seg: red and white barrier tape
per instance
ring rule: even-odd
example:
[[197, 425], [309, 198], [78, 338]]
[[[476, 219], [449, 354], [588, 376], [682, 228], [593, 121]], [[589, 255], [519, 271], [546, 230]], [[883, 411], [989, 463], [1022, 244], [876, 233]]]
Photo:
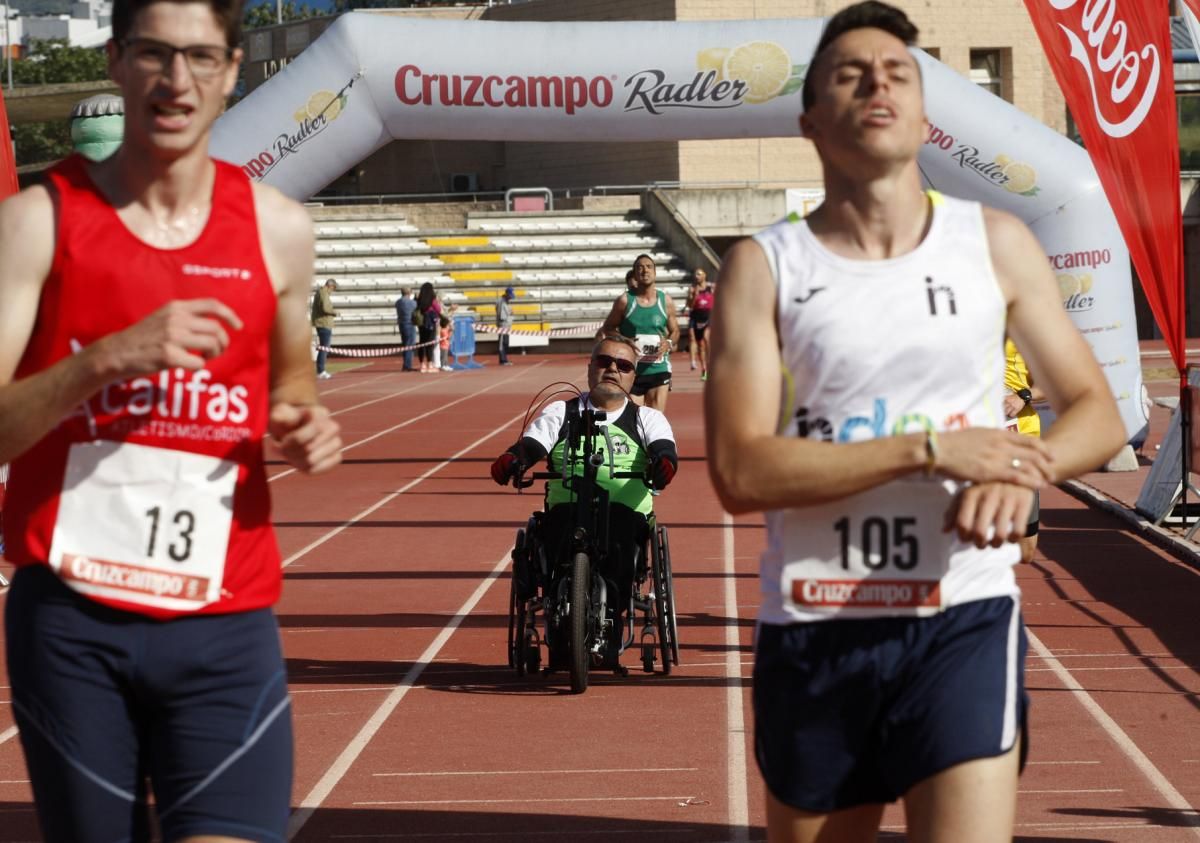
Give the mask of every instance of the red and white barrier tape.
[[515, 327], [502, 328], [496, 326], [479, 324], [475, 326], [475, 331], [486, 333], [534, 336], [557, 337], [595, 333], [603, 323], [594, 323], [566, 328], [557, 328], [546, 330], [532, 330]]
[[[477, 332], [516, 335], [558, 337], [596, 333], [602, 324], [598, 322], [586, 325], [545, 330], [528, 330], [520, 328], [501, 328], [496, 326], [476, 324], [473, 329]], [[359, 349], [317, 346], [316, 351], [323, 351], [332, 356], [340, 356], [366, 358], [392, 356], [436, 344], [439, 340], [430, 341], [407, 346]]]

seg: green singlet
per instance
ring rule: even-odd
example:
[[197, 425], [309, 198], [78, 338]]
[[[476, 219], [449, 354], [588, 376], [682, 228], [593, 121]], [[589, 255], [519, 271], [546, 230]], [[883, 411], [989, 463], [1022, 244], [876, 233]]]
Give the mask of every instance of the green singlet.
[[672, 371], [668, 353], [659, 361], [657, 352], [648, 355], [644, 349], [647, 345], [657, 348], [663, 343], [668, 331], [668, 320], [665, 301], [665, 294], [661, 291], [657, 291], [657, 301], [655, 306], [644, 306], [639, 304], [636, 293], [626, 292], [626, 313], [619, 327], [620, 334], [635, 340], [643, 356], [653, 358], [639, 360], [637, 367], [637, 376], [653, 375]]

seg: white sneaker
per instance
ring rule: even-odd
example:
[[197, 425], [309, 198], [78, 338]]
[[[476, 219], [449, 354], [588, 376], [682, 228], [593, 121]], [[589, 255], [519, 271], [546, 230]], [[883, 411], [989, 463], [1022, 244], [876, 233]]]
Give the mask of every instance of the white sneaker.
[[317, 377], [319, 379], [329, 379], [333, 376], [327, 370], [318, 374]]

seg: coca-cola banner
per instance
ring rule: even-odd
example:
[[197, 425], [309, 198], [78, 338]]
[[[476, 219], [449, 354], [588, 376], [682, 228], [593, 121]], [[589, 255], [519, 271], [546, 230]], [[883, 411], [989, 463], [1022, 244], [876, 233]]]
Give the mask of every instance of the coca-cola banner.
[[[405, 20], [363, 13], [341, 15], [307, 50], [217, 121], [212, 138], [213, 155], [241, 165], [247, 174], [304, 200], [392, 139], [618, 141], [797, 136], [801, 106], [799, 88], [824, 22], [819, 19], [728, 21], [544, 23], [476, 21]], [[1145, 424], [1128, 254], [1089, 157], [1080, 147], [922, 52], [914, 51], [921, 63], [931, 135], [920, 156], [921, 170], [934, 188], [1011, 211], [1032, 226], [1056, 272], [1064, 306], [1089, 343], [1106, 374], [1130, 435]]]
[[1026, 5], [1113, 208], [1150, 306], [1180, 372], [1184, 369], [1184, 290], [1182, 272], [1182, 218], [1179, 189], [1179, 151], [1170, 30], [1166, 4], [1125, 0], [1026, 0]]

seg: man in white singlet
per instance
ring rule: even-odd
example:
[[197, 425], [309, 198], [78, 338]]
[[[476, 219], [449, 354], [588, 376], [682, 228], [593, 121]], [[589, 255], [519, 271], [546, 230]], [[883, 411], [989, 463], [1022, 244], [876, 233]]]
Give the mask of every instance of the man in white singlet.
[[[875, 841], [885, 803], [904, 799], [910, 840], [997, 843], [1011, 839], [1027, 702], [1023, 686], [1024, 637], [1013, 570], [1034, 490], [1096, 467], [1126, 438], [1109, 389], [1089, 349], [1062, 310], [1052, 272], [1030, 230], [1011, 215], [922, 190], [916, 159], [927, 129], [919, 67], [909, 51], [918, 33], [904, 13], [883, 3], [865, 1], [830, 18], [805, 80], [800, 126], [823, 162], [826, 199], [808, 219], [790, 218], [731, 248], [722, 270], [714, 320], [741, 328], [714, 336], [706, 405], [709, 467], [719, 497], [731, 513], [765, 511], [768, 539], [760, 566], [762, 599], [754, 674], [755, 752], [767, 785], [768, 841]], [[1059, 418], [1042, 441], [1004, 431], [1004, 340], [1006, 329], [1025, 352]]]

